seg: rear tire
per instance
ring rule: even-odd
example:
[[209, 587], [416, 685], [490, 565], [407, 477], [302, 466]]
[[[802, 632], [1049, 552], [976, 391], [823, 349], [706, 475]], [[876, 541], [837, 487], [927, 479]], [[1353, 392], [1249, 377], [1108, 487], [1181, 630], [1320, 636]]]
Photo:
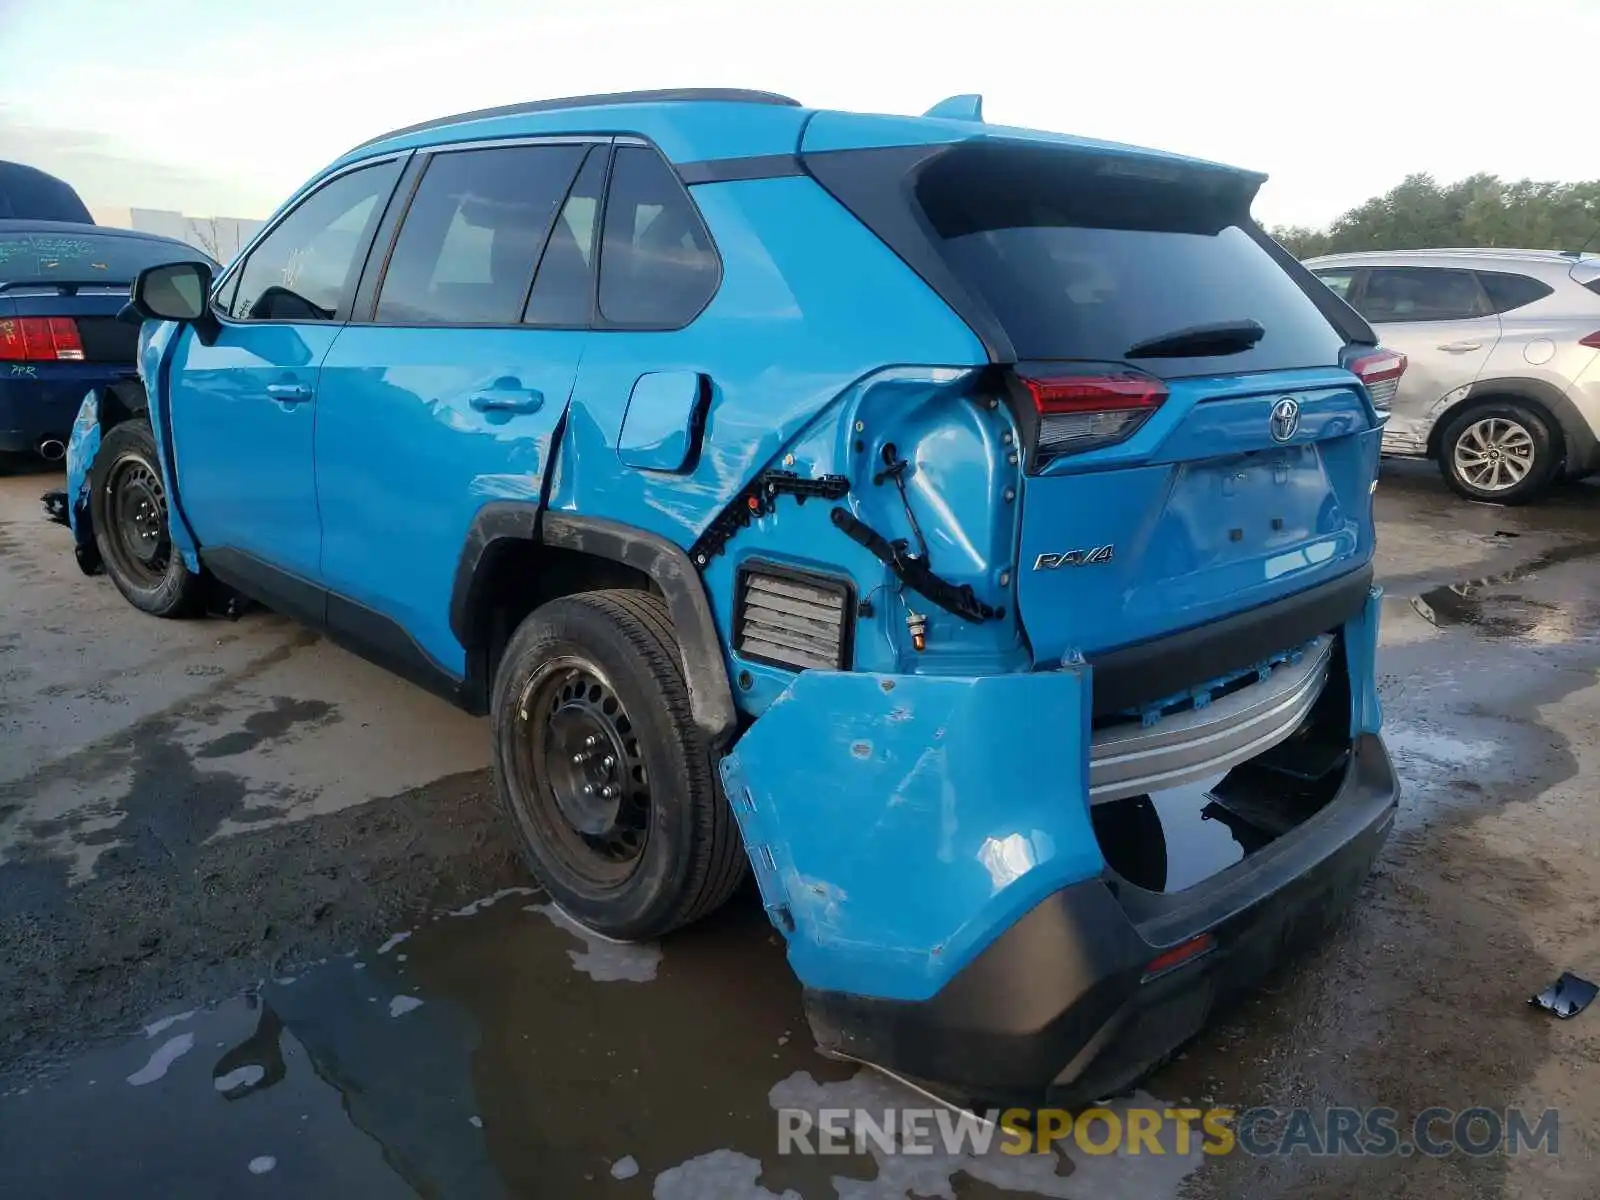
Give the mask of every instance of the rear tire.
[[557, 599], [537, 609], [517, 629], [498, 666], [491, 705], [492, 759], [497, 792], [519, 832], [531, 872], [560, 908], [593, 931], [618, 940], [650, 940], [708, 914], [726, 902], [745, 876], [746, 860], [736, 822], [717, 782], [708, 743], [693, 722], [678, 646], [665, 603], [653, 594], [608, 589]]
[[90, 471], [90, 510], [95, 543], [106, 572], [127, 600], [142, 611], [161, 617], [180, 617], [196, 614], [204, 605], [204, 580], [189, 570], [171, 541], [166, 498], [153, 434], [147, 421], [134, 418], [116, 426], [105, 434]]
[[1438, 464], [1449, 487], [1464, 498], [1479, 502], [1518, 505], [1538, 500], [1551, 488], [1559, 465], [1560, 450], [1546, 419], [1529, 408], [1511, 401], [1491, 401], [1473, 405], [1449, 419], [1439, 441]]

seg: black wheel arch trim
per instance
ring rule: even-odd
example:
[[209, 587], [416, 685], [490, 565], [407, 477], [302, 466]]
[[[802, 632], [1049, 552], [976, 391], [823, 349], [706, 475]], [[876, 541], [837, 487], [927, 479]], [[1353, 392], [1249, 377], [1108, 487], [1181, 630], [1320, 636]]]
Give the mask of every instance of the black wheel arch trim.
[[685, 549], [661, 536], [604, 518], [541, 509], [535, 502], [493, 501], [483, 507], [473, 521], [458, 566], [451, 599], [450, 624], [456, 636], [469, 650], [477, 640], [483, 584], [479, 569], [492, 545], [507, 539], [525, 540], [594, 556], [638, 569], [655, 582], [667, 603], [678, 639], [695, 724], [715, 742], [734, 731], [738, 722], [719, 635], [705, 588]]
[[1515, 402], [1521, 400], [1536, 404], [1547, 412], [1558, 425], [1568, 472], [1586, 471], [1600, 466], [1600, 440], [1566, 392], [1557, 386], [1540, 380], [1512, 377], [1477, 379], [1470, 385], [1466, 396], [1441, 414], [1433, 427], [1437, 434], [1431, 439], [1430, 452], [1437, 453], [1446, 426], [1466, 405], [1499, 399]]

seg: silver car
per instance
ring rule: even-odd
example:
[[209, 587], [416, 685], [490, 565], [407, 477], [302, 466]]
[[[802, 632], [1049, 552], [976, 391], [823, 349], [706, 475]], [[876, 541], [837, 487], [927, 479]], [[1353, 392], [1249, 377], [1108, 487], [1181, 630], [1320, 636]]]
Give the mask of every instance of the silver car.
[[1305, 265], [1371, 322], [1384, 345], [1408, 356], [1381, 444], [1385, 454], [1434, 458], [1452, 488], [1469, 499], [1514, 504], [1536, 499], [1557, 479], [1600, 471], [1600, 255], [1509, 249], [1441, 249], [1338, 254], [1308, 260]]

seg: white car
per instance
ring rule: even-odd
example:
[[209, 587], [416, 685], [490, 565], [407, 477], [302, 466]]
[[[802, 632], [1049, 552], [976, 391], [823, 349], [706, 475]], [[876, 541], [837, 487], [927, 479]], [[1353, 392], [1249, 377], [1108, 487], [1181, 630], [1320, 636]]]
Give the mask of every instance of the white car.
[[1406, 355], [1409, 363], [1395, 393], [1381, 448], [1386, 455], [1434, 458], [1452, 488], [1468, 499], [1510, 504], [1534, 501], [1558, 478], [1582, 476], [1600, 470], [1600, 256], [1551, 251], [1482, 248], [1352, 253], [1313, 258], [1304, 264], [1373, 325], [1385, 346]]

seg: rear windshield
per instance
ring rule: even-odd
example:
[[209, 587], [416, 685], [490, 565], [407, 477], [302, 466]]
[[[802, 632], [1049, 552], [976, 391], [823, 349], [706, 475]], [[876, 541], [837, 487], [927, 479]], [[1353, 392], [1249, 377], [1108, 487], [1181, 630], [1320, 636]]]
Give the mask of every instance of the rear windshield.
[[955, 150], [928, 165], [917, 181], [916, 196], [947, 265], [962, 283], [987, 302], [1021, 359], [1123, 360], [1135, 345], [1198, 326], [1255, 321], [1264, 331], [1253, 347], [1202, 357], [1140, 357], [1140, 368], [1168, 377], [1336, 364], [1344, 340], [1301, 288], [1248, 232], [1249, 187], [1239, 176], [1094, 156], [992, 147]]
[[145, 267], [178, 261], [206, 261], [208, 257], [198, 250], [178, 243], [134, 237], [98, 235], [74, 230], [51, 231], [36, 230], [20, 232], [0, 230], [0, 283], [64, 282], [86, 284], [128, 285]]

